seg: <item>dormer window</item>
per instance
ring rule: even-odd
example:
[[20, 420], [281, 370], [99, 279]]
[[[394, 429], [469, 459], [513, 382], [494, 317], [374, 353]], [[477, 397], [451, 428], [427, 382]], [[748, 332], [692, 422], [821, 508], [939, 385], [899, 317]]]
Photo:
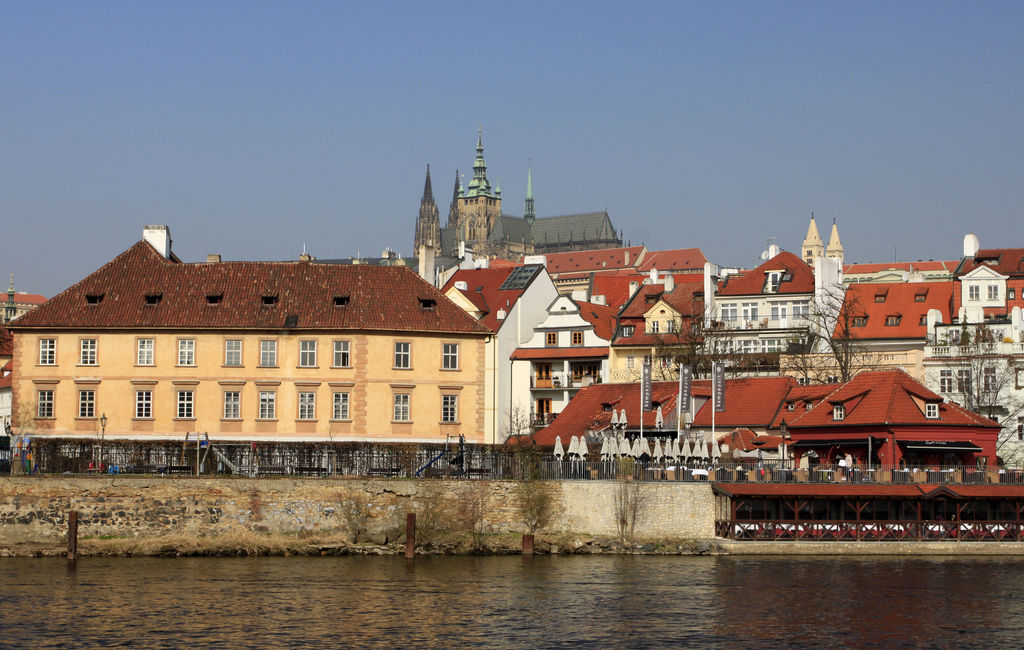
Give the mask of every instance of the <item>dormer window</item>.
[[791, 402], [787, 403], [787, 410], [790, 411], [794, 411], [796, 407], [796, 406], [795, 402]]
[[915, 302], [919, 303], [923, 303], [926, 302], [927, 294], [927, 292], [921, 292], [923, 293], [919, 293], [915, 294]]
[[150, 306], [154, 306], [160, 303], [162, 299], [162, 294], [146, 294], [145, 297], [145, 305]]
[[887, 293], [878, 293], [876, 294], [875, 295], [875, 302], [878, 303], [882, 303], [886, 302]]
[[335, 307], [339, 307], [348, 306], [350, 299], [350, 295], [341, 295], [339, 296], [334, 296], [333, 300], [333, 304]]
[[936, 403], [926, 403], [926, 409], [925, 414], [927, 419], [939, 419], [939, 405]]
[[216, 305], [221, 303], [222, 299], [222, 294], [210, 294], [206, 296], [206, 300], [208, 305]]
[[868, 320], [866, 316], [861, 316], [857, 317], [854, 317], [852, 323], [852, 327], [866, 327], [867, 321]]
[[919, 325], [926, 326], [927, 324], [927, 314], [922, 314], [919, 321]]
[[777, 293], [782, 279], [782, 272], [768, 272], [765, 289], [766, 293]]
[[648, 328], [650, 333], [659, 333], [660, 328], [659, 325], [659, 321], [653, 320], [648, 322]]
[[105, 294], [86, 294], [86, 303], [89, 305], [96, 305], [100, 304], [103, 300]]
[[836, 404], [838, 405], [834, 405], [833, 412], [833, 420], [838, 421], [844, 420], [845, 416], [845, 406], [841, 404]]
[[419, 298], [419, 302], [422, 309], [427, 310], [433, 310], [436, 305], [436, 300], [429, 298]]
[[278, 301], [278, 295], [264, 295], [261, 299], [261, 305], [266, 306], [275, 306]]
[[634, 334], [635, 326], [631, 325], [622, 326], [621, 331], [623, 337], [632, 337]]
[[899, 326], [901, 321], [901, 315], [889, 315], [886, 318], [885, 326]]

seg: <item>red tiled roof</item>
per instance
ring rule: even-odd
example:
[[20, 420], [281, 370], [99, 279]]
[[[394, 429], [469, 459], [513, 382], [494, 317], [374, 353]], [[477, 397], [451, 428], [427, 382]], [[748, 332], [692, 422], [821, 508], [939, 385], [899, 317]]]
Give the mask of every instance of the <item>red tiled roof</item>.
[[[39, 307], [11, 323], [12, 329], [37, 328], [123, 328], [340, 329], [395, 331], [456, 332], [467, 334], [488, 334], [488, 330], [408, 268], [361, 265], [340, 265], [303, 262], [249, 262], [183, 263], [162, 257], [148, 242], [140, 241], [93, 273]], [[347, 306], [335, 306], [335, 298], [347, 296]], [[159, 296], [157, 304], [147, 304], [147, 296]], [[264, 305], [264, 296], [277, 300], [273, 305]], [[211, 296], [221, 296], [216, 304], [209, 304]]]
[[1024, 498], [1024, 486], [1016, 485], [963, 485], [899, 484], [825, 483], [820, 484], [808, 483], [715, 483], [712, 489], [717, 493], [732, 496], [767, 496], [820, 497], [838, 496], [918, 497], [929, 498], [948, 494], [956, 497], [979, 498]]
[[583, 318], [593, 326], [595, 335], [605, 341], [610, 341], [614, 333], [618, 308], [605, 305], [596, 305], [592, 303], [584, 302], [577, 302], [581, 317]]
[[642, 246], [629, 247], [588, 250], [545, 254], [547, 271], [553, 276], [566, 273], [585, 271], [610, 271], [616, 269], [633, 268], [646, 249]]
[[[943, 402], [943, 398], [927, 388], [900, 369], [861, 372], [848, 382], [838, 386], [819, 404], [788, 422], [789, 429], [809, 427], [827, 427], [833, 430], [866, 425], [917, 425], [930, 427], [955, 425], [999, 429], [999, 424], [967, 410], [952, 402]], [[915, 398], [924, 403], [939, 403], [939, 419], [926, 419], [924, 406], [919, 406]], [[833, 407], [837, 404], [844, 404], [846, 412], [844, 418], [838, 421], [833, 419]]]
[[889, 270], [898, 271], [946, 271], [952, 273], [958, 264], [959, 260], [947, 261], [929, 261], [876, 263], [853, 263], [844, 266], [844, 275], [850, 275], [876, 273]]
[[[877, 283], [851, 284], [846, 290], [843, 309], [857, 317], [867, 317], [864, 327], [850, 327], [851, 337], [861, 339], [924, 339], [927, 335], [927, 326], [920, 321], [932, 308], [941, 312], [941, 322], [949, 323], [955, 311], [952, 304], [953, 281], [943, 282], [911, 283]], [[844, 336], [842, 322], [837, 327], [834, 336], [839, 337]], [[887, 325], [889, 317], [897, 317], [897, 325]], [[884, 297], [884, 302], [877, 302], [879, 296]], [[918, 301], [918, 296], [923, 296], [923, 301]]]
[[707, 260], [699, 247], [661, 251], [649, 251], [645, 256], [642, 264], [637, 268], [642, 272], [647, 273], [654, 267], [659, 271], [687, 270], [702, 269]]
[[980, 249], [973, 258], [963, 258], [956, 272], [958, 276], [968, 273], [979, 266], [984, 265], [989, 267], [1004, 275], [1020, 277], [1024, 276], [1024, 248], [996, 248], [992, 249]]
[[[688, 282], [676, 284], [671, 292], [664, 293], [664, 284], [655, 284], [641, 285], [630, 301], [622, 310], [619, 316], [620, 324], [634, 327], [632, 336], [623, 336], [620, 329], [612, 344], [618, 346], [673, 344], [682, 341], [691, 340], [690, 318], [703, 316], [702, 283]], [[678, 332], [647, 333], [643, 315], [662, 299], [679, 314], [682, 320]], [[703, 276], [694, 276], [700, 280]]]
[[[725, 389], [725, 411], [715, 413], [715, 425], [725, 427], [749, 427], [766, 428], [770, 427], [785, 398], [796, 382], [792, 377], [778, 376], [774, 377], [754, 377], [727, 379]], [[713, 405], [709, 398], [694, 415], [693, 426], [711, 427]], [[693, 381], [692, 391], [696, 395], [710, 395], [710, 380]]]
[[442, 288], [442, 292], [446, 292], [458, 282], [465, 281], [468, 289], [459, 291], [467, 298], [484, 314], [479, 321], [492, 331], [497, 331], [503, 322], [498, 319], [498, 310], [504, 310], [507, 314], [525, 290], [500, 290], [502, 285], [517, 266], [500, 268], [468, 269], [457, 271]]
[[631, 282], [636, 282], [639, 287], [646, 276], [630, 271], [620, 271], [615, 273], [594, 275], [592, 284], [591, 295], [604, 295], [608, 306], [622, 307], [630, 298], [629, 287]]
[[[38, 305], [41, 305], [47, 301], [46, 296], [18, 291], [14, 295], [15, 303]], [[4, 293], [0, 293], [0, 304], [6, 303], [8, 294]]]
[[610, 349], [606, 346], [604, 347], [583, 347], [567, 348], [563, 347], [539, 348], [519, 348], [514, 351], [510, 358], [514, 360], [529, 359], [552, 359], [575, 358], [586, 358], [607, 357]]
[[0, 324], [0, 357], [13, 356], [13, 337], [10, 331], [4, 326]]
[[781, 253], [752, 270], [727, 277], [720, 286], [719, 294], [725, 296], [755, 295], [762, 294], [765, 286], [768, 271], [783, 270], [791, 274], [792, 278], [781, 283], [776, 294], [785, 294], [814, 293], [814, 276], [812, 268], [794, 254], [783, 250]]

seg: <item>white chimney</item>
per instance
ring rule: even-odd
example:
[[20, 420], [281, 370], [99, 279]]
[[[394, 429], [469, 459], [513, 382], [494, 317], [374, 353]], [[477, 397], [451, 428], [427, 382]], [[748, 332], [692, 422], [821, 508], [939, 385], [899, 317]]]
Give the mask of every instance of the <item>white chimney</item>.
[[597, 305], [607, 305], [606, 295], [595, 295], [591, 297], [591, 303]]
[[164, 225], [145, 225], [143, 235], [144, 240], [151, 244], [162, 256], [169, 259], [171, 255], [171, 246], [172, 242], [168, 226]]
[[779, 255], [780, 251], [780, 247], [776, 244], [769, 244], [768, 251], [768, 259], [771, 259]]
[[435, 276], [434, 248], [432, 244], [425, 244], [420, 246], [418, 257], [418, 273], [425, 281], [433, 283]]
[[572, 289], [571, 296], [572, 300], [579, 302], [586, 302], [587, 293], [586, 289]]
[[466, 281], [457, 281], [453, 284], [455, 288], [461, 291], [465, 291], [468, 290], [468, 285]]
[[980, 248], [980, 242], [977, 236], [972, 231], [971, 233], [966, 234], [963, 241], [963, 256], [966, 258], [974, 258]]
[[220, 254], [207, 254], [207, 263], [218, 263], [222, 261]]
[[655, 267], [650, 270], [650, 284], [654, 284], [658, 283], [658, 277], [659, 279], [658, 271]]
[[496, 316], [497, 320], [502, 321], [507, 317], [507, 312], [503, 309], [499, 309], [496, 314]]
[[664, 279], [664, 292], [670, 292], [674, 290], [674, 276], [670, 273], [666, 273]]
[[639, 286], [637, 281], [630, 281], [629, 286], [629, 297], [631, 297], [636, 293]]

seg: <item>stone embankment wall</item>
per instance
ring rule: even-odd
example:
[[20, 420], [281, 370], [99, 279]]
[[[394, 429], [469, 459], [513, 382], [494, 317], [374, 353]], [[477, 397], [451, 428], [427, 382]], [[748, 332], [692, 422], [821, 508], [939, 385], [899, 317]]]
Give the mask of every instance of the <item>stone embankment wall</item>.
[[[359, 531], [360, 538], [379, 543], [396, 540], [404, 530], [406, 512], [416, 512], [421, 529], [466, 529], [479, 520], [484, 533], [526, 533], [521, 510], [521, 484], [504, 481], [377, 480], [130, 478], [77, 478], [15, 477], [0, 479], [0, 545], [59, 544], [66, 539], [68, 511], [79, 511], [80, 537], [149, 537], [171, 534], [216, 535], [243, 527], [255, 532], [277, 534]], [[714, 499], [709, 484], [639, 483], [608, 481], [564, 481], [539, 484], [550, 496], [554, 514], [542, 531], [597, 536], [617, 536], [615, 501], [630, 489], [642, 502], [634, 533], [637, 538], [676, 540], [713, 537]]]

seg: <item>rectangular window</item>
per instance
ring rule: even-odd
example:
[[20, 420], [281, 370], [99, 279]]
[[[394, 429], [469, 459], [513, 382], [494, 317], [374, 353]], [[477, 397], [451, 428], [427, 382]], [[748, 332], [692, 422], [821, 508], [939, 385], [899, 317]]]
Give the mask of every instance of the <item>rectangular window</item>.
[[738, 315], [737, 307], [735, 303], [722, 304], [721, 313], [721, 320], [727, 322], [737, 321]]
[[144, 366], [149, 366], [154, 364], [154, 339], [137, 339], [137, 365]]
[[276, 393], [272, 391], [261, 391], [259, 394], [259, 419], [276, 419]]
[[148, 390], [140, 390], [135, 392], [135, 403], [136, 401], [135, 416], [138, 419], [151, 419], [153, 406], [152, 391]]
[[987, 298], [991, 301], [998, 300], [999, 296], [999, 286], [995, 284], [991, 284], [987, 286]]
[[987, 366], [983, 368], [983, 390], [988, 391], [995, 391], [997, 387], [997, 383], [996, 368], [993, 366]]
[[836, 421], [842, 421], [845, 417], [845, 406], [840, 404], [834, 406], [833, 415], [833, 419]]
[[56, 339], [39, 339], [39, 365], [55, 365], [56, 361]]
[[635, 366], [635, 356], [629, 354], [626, 358], [626, 368], [629, 369], [633, 369]]
[[334, 341], [333, 357], [333, 366], [338, 367], [350, 367], [350, 341]]
[[926, 418], [931, 419], [938, 419], [939, 415], [939, 405], [935, 403], [927, 403], [926, 406]]
[[308, 392], [304, 391], [299, 393], [299, 404], [298, 419], [303, 420], [312, 420], [316, 418], [315, 409], [316, 396], [315, 392]]
[[890, 315], [886, 317], [885, 326], [899, 326], [901, 321], [901, 316], [897, 315]]
[[230, 366], [237, 367], [242, 365], [242, 341], [237, 339], [229, 339], [225, 341], [225, 349], [224, 366]]
[[582, 346], [584, 341], [584, 333], [581, 331], [573, 331], [571, 334], [571, 344], [574, 346]]
[[82, 339], [80, 342], [80, 359], [79, 363], [82, 365], [96, 365], [97, 361], [97, 339]]
[[854, 327], [865, 327], [867, 322], [867, 317], [862, 316], [858, 316], [853, 318], [851, 326]]
[[277, 340], [260, 340], [260, 367], [277, 367]]
[[411, 343], [407, 342], [396, 342], [394, 345], [394, 368], [407, 369], [411, 368]]
[[545, 337], [545, 346], [557, 346], [557, 332], [546, 332]]
[[659, 321], [651, 320], [648, 324], [650, 333], [659, 333], [660, 328], [659, 325]]
[[742, 303], [742, 319], [748, 321], [755, 321], [758, 317], [758, 307], [757, 303]]
[[240, 391], [225, 391], [223, 394], [223, 419], [232, 420], [240, 419]]
[[345, 392], [337, 392], [333, 394], [333, 420], [349, 420], [349, 406], [350, 402], [349, 393]]
[[970, 369], [959, 369], [957, 372], [957, 391], [961, 393], [971, 393], [971, 373]]
[[194, 393], [190, 390], [177, 391], [177, 419], [194, 419]]
[[1014, 300], [1016, 294], [1015, 289], [1011, 288], [1007, 290], [1007, 299], [1010, 300]]
[[300, 344], [299, 367], [317, 367], [317, 340], [301, 340]]
[[400, 422], [405, 422], [410, 421], [410, 394], [395, 394], [394, 399], [393, 420]]
[[667, 320], [666, 323], [666, 331], [670, 333], [674, 333], [677, 329], [675, 320]]
[[457, 370], [459, 367], [459, 345], [454, 343], [444, 343], [442, 350], [442, 368], [448, 370]]
[[54, 394], [53, 390], [39, 390], [37, 393], [37, 418], [54, 418]]
[[442, 395], [441, 421], [447, 423], [452, 423], [457, 422], [457, 395]]
[[953, 391], [953, 373], [951, 369], [940, 370], [940, 392], [945, 393], [949, 393]]
[[980, 298], [980, 289], [978, 285], [969, 285], [968, 290], [968, 299], [971, 301], [978, 301]]
[[195, 366], [195, 339], [180, 339], [178, 342], [178, 366]]
[[95, 390], [81, 390], [79, 393], [79, 418], [95, 418]]
[[634, 335], [635, 327], [632, 325], [623, 325], [621, 329], [621, 335], [624, 337], [631, 337]]

